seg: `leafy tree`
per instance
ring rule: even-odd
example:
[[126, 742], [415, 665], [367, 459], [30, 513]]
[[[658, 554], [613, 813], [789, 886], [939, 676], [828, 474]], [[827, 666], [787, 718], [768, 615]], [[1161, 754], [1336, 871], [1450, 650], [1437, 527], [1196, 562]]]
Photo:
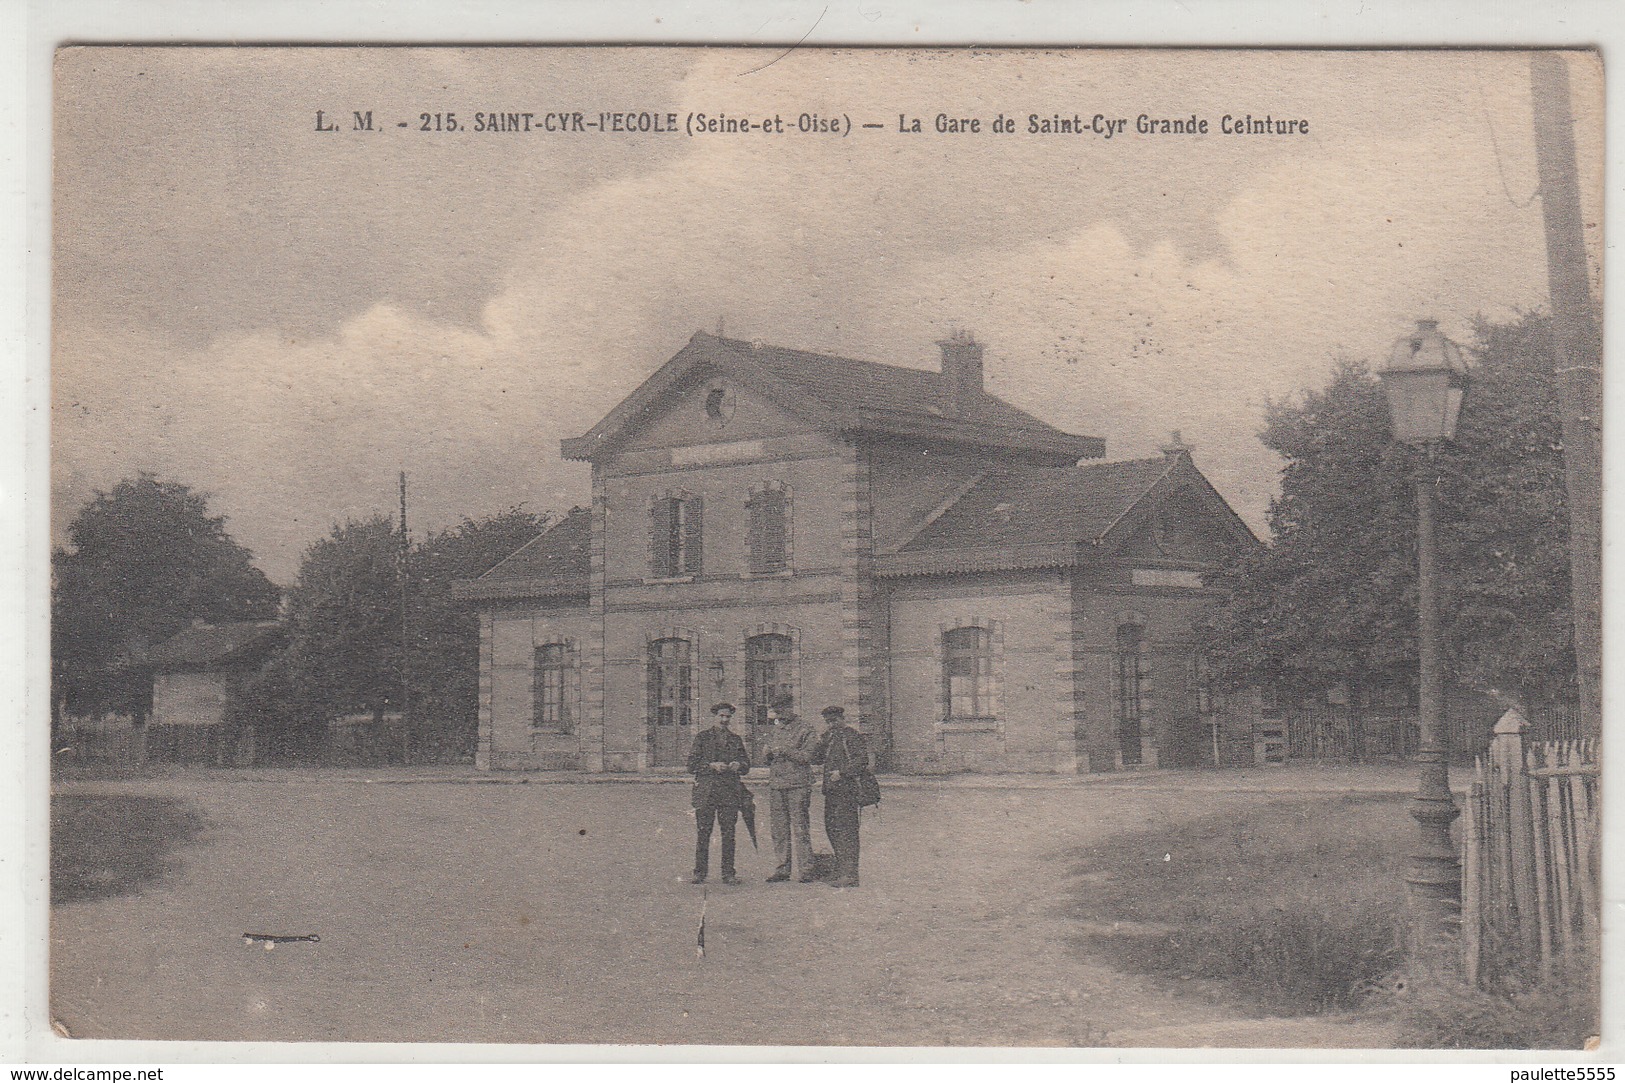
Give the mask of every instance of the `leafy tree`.
[[1573, 695], [1576, 672], [1570, 592], [1569, 530], [1560, 405], [1550, 318], [1542, 315], [1529, 315], [1506, 325], [1479, 321], [1475, 350], [1478, 360], [1459, 424], [1457, 446], [1445, 452], [1450, 475], [1443, 489], [1451, 607], [1451, 636], [1459, 677], [1476, 686], [1518, 690], [1526, 697]]
[[347, 522], [305, 550], [297, 584], [289, 594], [287, 659], [276, 664], [289, 667], [309, 707], [323, 720], [351, 713], [372, 713], [377, 719], [401, 702], [400, 572], [401, 540], [387, 517], [380, 515], [358, 522]]
[[54, 706], [75, 713], [125, 712], [143, 721], [151, 708], [151, 678], [141, 663], [146, 649], [172, 636], [197, 617], [213, 622], [274, 618], [280, 597], [277, 589], [253, 564], [252, 553], [231, 540], [222, 517], [208, 514], [208, 495], [142, 472], [97, 495], [77, 513], [67, 530], [68, 545], [53, 551], [52, 652]]
[[1414, 672], [1417, 658], [1414, 471], [1427, 468], [1438, 476], [1438, 537], [1448, 658], [1457, 683], [1535, 698], [1566, 693], [1574, 669], [1568, 599], [1567, 526], [1560, 424], [1548, 317], [1530, 313], [1508, 324], [1477, 323], [1471, 381], [1454, 443], [1425, 454], [1392, 442], [1384, 396], [1374, 374], [1361, 363], [1343, 362], [1327, 387], [1292, 403], [1271, 403], [1260, 439], [1285, 458], [1280, 495], [1269, 509], [1273, 544], [1242, 559], [1225, 577], [1231, 598], [1216, 613], [1207, 632], [1217, 671], [1232, 686], [1254, 681], [1320, 688], [1342, 680], [1356, 684]]
[[[339, 526], [305, 552], [297, 585], [290, 594], [287, 647], [243, 687], [233, 706], [234, 717], [253, 718], [278, 746], [293, 754], [311, 754], [327, 721], [346, 714], [369, 713], [378, 721], [388, 712], [405, 712], [412, 755], [427, 744], [463, 752], [472, 749], [478, 718], [478, 621], [473, 611], [450, 596], [453, 581], [477, 577], [545, 530], [549, 518], [516, 507], [481, 520], [469, 519], [403, 552], [400, 533], [384, 515]], [[407, 599], [405, 687], [402, 660], [402, 575]]]
[[477, 731], [479, 648], [479, 619], [472, 607], [451, 598], [454, 581], [477, 578], [548, 528], [552, 515], [532, 513], [517, 506], [478, 520], [466, 518], [456, 527], [432, 536], [413, 552], [409, 565], [411, 577], [409, 622], [411, 653], [412, 716], [419, 722], [413, 729], [417, 740], [472, 751]]

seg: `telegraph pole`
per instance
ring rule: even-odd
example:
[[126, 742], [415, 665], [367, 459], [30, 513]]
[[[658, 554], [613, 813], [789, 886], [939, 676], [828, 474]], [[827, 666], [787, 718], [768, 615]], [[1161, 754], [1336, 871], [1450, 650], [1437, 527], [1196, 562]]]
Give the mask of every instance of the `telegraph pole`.
[[400, 527], [399, 531], [398, 576], [400, 601], [401, 681], [401, 717], [403, 760], [410, 763], [411, 749], [409, 716], [410, 712], [410, 679], [408, 601], [408, 570], [409, 540], [407, 514], [407, 485], [406, 472], [402, 470], [399, 476]]
[[1592, 298], [1585, 247], [1567, 61], [1561, 51], [1538, 51], [1531, 54], [1533, 122], [1545, 231], [1558, 390], [1560, 396], [1570, 539], [1571, 597], [1583, 736], [1596, 739], [1601, 737], [1601, 333]]

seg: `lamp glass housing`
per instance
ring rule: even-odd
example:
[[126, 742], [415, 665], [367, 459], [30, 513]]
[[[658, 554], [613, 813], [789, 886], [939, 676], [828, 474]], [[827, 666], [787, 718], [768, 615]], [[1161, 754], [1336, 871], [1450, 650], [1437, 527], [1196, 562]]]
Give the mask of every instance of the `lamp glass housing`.
[[1396, 341], [1388, 364], [1379, 372], [1388, 406], [1394, 439], [1415, 446], [1453, 438], [1467, 381], [1465, 360], [1461, 348], [1438, 332], [1436, 322], [1419, 320], [1417, 331]]
[[1394, 439], [1417, 447], [1436, 440], [1453, 438], [1464, 390], [1447, 371], [1386, 371], [1381, 374], [1389, 411]]

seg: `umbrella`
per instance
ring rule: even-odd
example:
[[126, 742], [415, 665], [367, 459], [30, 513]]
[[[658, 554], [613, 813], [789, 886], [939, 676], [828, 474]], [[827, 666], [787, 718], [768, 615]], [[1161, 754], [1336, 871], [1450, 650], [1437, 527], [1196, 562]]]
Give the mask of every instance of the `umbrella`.
[[697, 956], [702, 959], [705, 955], [706, 911], [708, 904], [708, 888], [702, 895], [702, 910], [699, 921], [697, 939]]
[[756, 825], [756, 811], [753, 794], [748, 788], [741, 786], [742, 795], [741, 814], [752, 842], [753, 850], [759, 849], [758, 845]]

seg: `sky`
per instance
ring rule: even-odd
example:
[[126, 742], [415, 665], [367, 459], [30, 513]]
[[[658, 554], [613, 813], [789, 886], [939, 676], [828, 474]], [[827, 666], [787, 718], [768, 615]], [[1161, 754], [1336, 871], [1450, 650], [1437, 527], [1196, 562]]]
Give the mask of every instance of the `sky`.
[[[1105, 438], [1108, 459], [1151, 455], [1177, 429], [1207, 476], [1262, 537], [1281, 462], [1257, 441], [1266, 405], [1323, 384], [1340, 357], [1376, 361], [1423, 316], [1465, 341], [1477, 314], [1501, 320], [1548, 303], [1525, 54], [1497, 53], [870, 50], [77, 48], [58, 53], [55, 90], [52, 399], [53, 541], [85, 500], [141, 469], [199, 488], [273, 581], [292, 583], [303, 550], [344, 519], [394, 512], [398, 471], [408, 472], [416, 535], [517, 506], [561, 511], [589, 500], [588, 465], [559, 460], [558, 440], [583, 433], [700, 330], [914, 367], [936, 367], [938, 338], [969, 329], [985, 344], [988, 389], [1061, 429]], [[850, 116], [850, 135], [419, 131], [421, 114], [578, 111], [745, 116]], [[1571, 63], [1588, 224], [1600, 221], [1600, 71], [1581, 57]], [[1120, 135], [1027, 135], [1028, 115], [1125, 118]], [[1308, 119], [1306, 136], [1220, 135], [1223, 115]], [[1137, 135], [1138, 115], [1207, 118], [1208, 135]], [[979, 133], [937, 134], [937, 114], [981, 119]], [[371, 110], [378, 131], [349, 132], [353, 110]], [[922, 119], [922, 134], [897, 132], [899, 115]], [[1013, 135], [989, 130], [1000, 113], [1017, 121]], [[341, 129], [316, 131], [316, 109]]]

